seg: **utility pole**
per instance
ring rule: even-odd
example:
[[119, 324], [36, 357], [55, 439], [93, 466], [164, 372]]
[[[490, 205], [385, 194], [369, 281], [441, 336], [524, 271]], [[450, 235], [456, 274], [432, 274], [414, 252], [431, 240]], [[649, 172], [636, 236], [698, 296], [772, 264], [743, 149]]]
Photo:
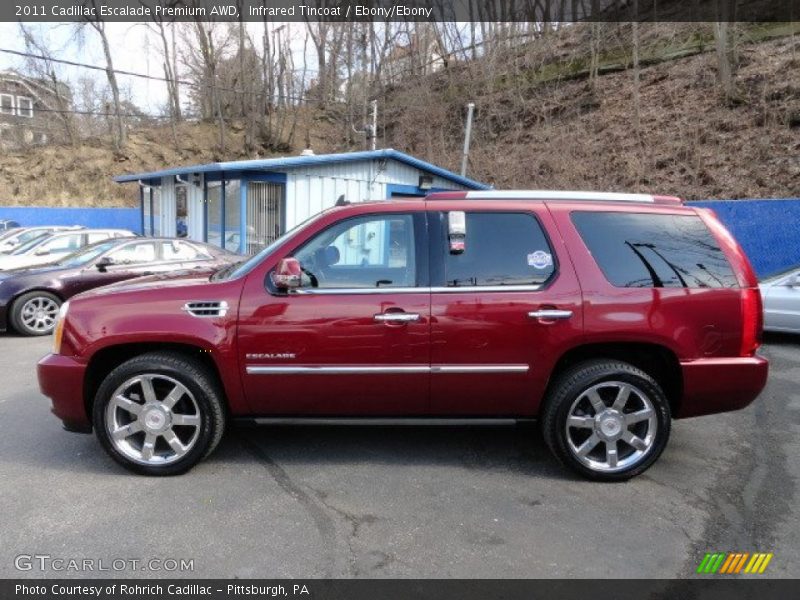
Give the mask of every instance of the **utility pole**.
[[370, 130], [371, 138], [371, 150], [376, 150], [377, 136], [377, 108], [378, 104], [376, 99], [371, 101], [372, 113], [371, 132]]
[[475, 104], [470, 102], [467, 106], [468, 110], [466, 125], [461, 171], [461, 176], [466, 176], [467, 167], [470, 144], [472, 124], [474, 108]]

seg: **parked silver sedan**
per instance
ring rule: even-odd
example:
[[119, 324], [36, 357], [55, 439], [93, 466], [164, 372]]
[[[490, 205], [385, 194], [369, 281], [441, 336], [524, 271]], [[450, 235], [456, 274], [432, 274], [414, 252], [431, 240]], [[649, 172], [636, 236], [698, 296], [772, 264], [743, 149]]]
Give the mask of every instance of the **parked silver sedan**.
[[764, 309], [764, 331], [800, 333], [800, 264], [788, 270], [763, 280], [759, 285], [763, 299]]

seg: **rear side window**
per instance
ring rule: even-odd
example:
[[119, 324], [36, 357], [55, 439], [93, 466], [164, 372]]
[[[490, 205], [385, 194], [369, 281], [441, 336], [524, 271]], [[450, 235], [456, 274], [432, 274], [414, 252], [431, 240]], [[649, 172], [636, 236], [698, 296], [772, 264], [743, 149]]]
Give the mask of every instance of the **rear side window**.
[[737, 288], [737, 281], [731, 267], [716, 240], [699, 217], [688, 215], [676, 215], [587, 212], [572, 213], [572, 220], [597, 263], [610, 283], [619, 287]]
[[447, 287], [484, 286], [539, 285], [549, 279], [555, 269], [552, 251], [538, 220], [529, 213], [502, 213], [466, 212], [466, 225], [465, 250], [462, 254], [452, 254], [445, 247], [445, 277]]

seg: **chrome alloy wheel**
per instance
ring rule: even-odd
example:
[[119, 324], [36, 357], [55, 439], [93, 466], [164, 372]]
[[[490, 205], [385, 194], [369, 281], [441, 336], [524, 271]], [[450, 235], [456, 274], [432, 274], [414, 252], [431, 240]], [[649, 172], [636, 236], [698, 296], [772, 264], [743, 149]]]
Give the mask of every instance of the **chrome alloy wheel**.
[[199, 407], [193, 395], [183, 384], [168, 376], [157, 374], [142, 374], [130, 378], [117, 388], [106, 408], [105, 423], [111, 442], [118, 451], [134, 462], [145, 465], [163, 465], [173, 463], [187, 454], [196, 443], [200, 433], [201, 419]]
[[578, 461], [593, 471], [602, 472], [615, 472], [624, 470], [640, 462], [653, 449], [658, 425], [653, 402], [643, 391], [631, 384], [619, 381], [607, 381], [592, 386], [580, 394], [570, 407], [566, 424], [566, 438], [569, 449]]
[[25, 302], [21, 309], [20, 318], [24, 326], [30, 330], [39, 333], [46, 333], [50, 331], [54, 328], [60, 306], [57, 302], [50, 298], [42, 296], [36, 296]]

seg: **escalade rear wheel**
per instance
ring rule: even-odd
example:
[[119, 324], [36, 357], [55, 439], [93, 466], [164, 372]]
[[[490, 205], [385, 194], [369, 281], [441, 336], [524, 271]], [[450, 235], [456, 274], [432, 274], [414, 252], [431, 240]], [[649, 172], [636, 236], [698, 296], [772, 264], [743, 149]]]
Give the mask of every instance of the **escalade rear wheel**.
[[155, 352], [142, 355], [123, 363], [108, 375], [98, 390], [93, 407], [93, 424], [100, 442], [114, 459], [127, 468], [139, 473], [154, 475], [170, 475], [184, 472], [210, 453], [220, 441], [224, 428], [224, 415], [219, 388], [215, 381], [206, 374], [200, 364], [179, 354], [167, 352]]
[[668, 440], [670, 428], [670, 407], [664, 392], [655, 380], [644, 372], [627, 363], [615, 361], [588, 361], [580, 364], [563, 374], [553, 385], [543, 408], [542, 431], [547, 444], [560, 461], [588, 478], [610, 481], [626, 480], [643, 472], [652, 465], [662, 452]]

